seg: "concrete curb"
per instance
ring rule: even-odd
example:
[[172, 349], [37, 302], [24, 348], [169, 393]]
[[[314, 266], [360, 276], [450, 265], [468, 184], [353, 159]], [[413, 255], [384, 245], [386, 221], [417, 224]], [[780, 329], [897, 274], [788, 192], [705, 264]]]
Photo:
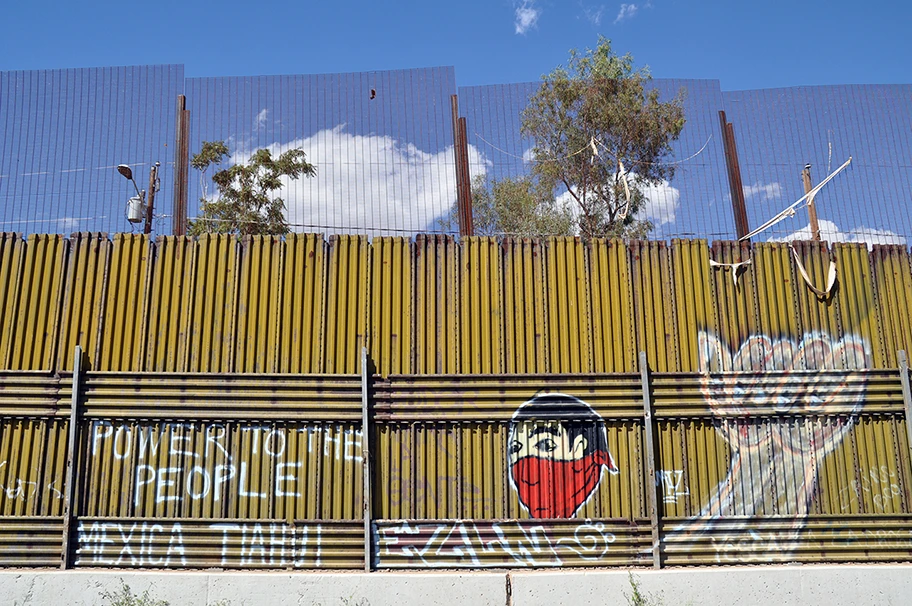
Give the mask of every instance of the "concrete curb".
[[[464, 572], [402, 572], [348, 573], [298, 572], [292, 573], [223, 571], [201, 572], [52, 571], [21, 570], [0, 572], [0, 606], [19, 606], [41, 604], [98, 605], [111, 603], [101, 597], [104, 592], [118, 592], [125, 583], [136, 596], [147, 590], [153, 599], [168, 601], [171, 606], [200, 606], [216, 604], [227, 606], [278, 605], [402, 606], [406, 604], [456, 604], [518, 606], [575, 604], [586, 605], [627, 605], [632, 590], [627, 570], [596, 570]], [[912, 599], [912, 566], [898, 565], [840, 566], [789, 566], [675, 569], [658, 571], [640, 569], [632, 571], [644, 595], [663, 605], [772, 604], [776, 606], [849, 605], [907, 605]]]

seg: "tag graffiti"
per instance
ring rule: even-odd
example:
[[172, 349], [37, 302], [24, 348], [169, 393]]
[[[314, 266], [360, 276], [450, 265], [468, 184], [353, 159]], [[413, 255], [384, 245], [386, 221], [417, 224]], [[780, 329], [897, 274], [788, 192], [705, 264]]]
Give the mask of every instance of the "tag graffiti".
[[374, 527], [375, 566], [382, 568], [402, 566], [439, 567], [469, 567], [474, 568], [508, 566], [539, 567], [560, 566], [570, 561], [583, 562], [598, 562], [607, 556], [611, 544], [615, 542], [615, 536], [600, 523], [585, 522], [565, 529], [559, 529], [540, 524], [518, 522], [485, 523], [466, 521], [415, 524], [406, 521], [394, 525]]
[[657, 472], [657, 486], [661, 486], [662, 492], [663, 502], [667, 504], [677, 504], [679, 498], [689, 496], [690, 492], [684, 484], [684, 470], [661, 470]]
[[299, 485], [304, 462], [297, 453], [305, 448], [308, 454], [343, 461], [361, 462], [361, 431], [353, 428], [315, 425], [300, 428], [236, 426], [231, 433], [225, 425], [198, 426], [182, 424], [167, 424], [159, 426], [114, 425], [104, 421], [94, 423], [91, 435], [91, 448], [93, 459], [128, 463], [133, 462], [131, 500], [137, 508], [144, 501], [158, 505], [189, 500], [196, 501], [210, 499], [217, 504], [231, 495], [251, 499], [301, 497], [303, 488]]
[[[77, 566], [141, 567], [158, 568], [181, 567], [204, 565], [237, 568], [318, 568], [322, 566], [323, 533], [321, 525], [296, 526], [280, 523], [213, 523], [191, 532], [182, 523], [114, 522], [96, 521], [91, 523], [80, 522], [78, 529]], [[206, 533], [207, 543], [221, 540], [220, 556], [207, 556], [205, 561], [195, 561], [187, 538]]]
[[152, 567], [187, 566], [185, 543], [181, 524], [135, 523], [129, 524], [110, 522], [94, 522], [90, 524], [80, 522], [78, 528], [78, 545], [76, 565]]
[[[7, 499], [12, 500], [29, 501], [35, 497], [40, 493], [44, 493], [50, 498], [56, 500], [63, 500], [63, 493], [55, 487], [61, 480], [55, 480], [44, 486], [39, 485], [39, 483], [28, 479], [17, 477], [12, 473], [8, 472], [5, 477], [4, 482], [0, 482], [0, 491]], [[7, 465], [8, 461], [0, 461], [0, 477], [2, 477], [3, 470]]]

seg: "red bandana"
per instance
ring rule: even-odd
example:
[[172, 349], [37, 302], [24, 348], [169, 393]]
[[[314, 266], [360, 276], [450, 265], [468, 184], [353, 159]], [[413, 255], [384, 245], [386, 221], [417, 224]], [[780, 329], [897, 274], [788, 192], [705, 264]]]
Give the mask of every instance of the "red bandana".
[[570, 518], [589, 497], [599, 484], [603, 464], [612, 472], [618, 471], [610, 453], [600, 451], [589, 454], [578, 460], [564, 461], [528, 456], [517, 461], [512, 465], [511, 473], [521, 502], [529, 511], [533, 518]]

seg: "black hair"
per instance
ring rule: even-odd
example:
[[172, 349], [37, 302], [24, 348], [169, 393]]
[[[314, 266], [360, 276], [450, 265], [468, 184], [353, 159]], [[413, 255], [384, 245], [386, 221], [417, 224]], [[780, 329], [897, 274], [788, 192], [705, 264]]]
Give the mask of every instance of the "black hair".
[[580, 435], [585, 436], [587, 444], [584, 452], [584, 456], [597, 451], [608, 452], [608, 448], [604, 420], [589, 404], [573, 396], [559, 393], [546, 393], [537, 395], [519, 407], [512, 417], [511, 430], [516, 424], [527, 421], [558, 421], [568, 433], [571, 443]]

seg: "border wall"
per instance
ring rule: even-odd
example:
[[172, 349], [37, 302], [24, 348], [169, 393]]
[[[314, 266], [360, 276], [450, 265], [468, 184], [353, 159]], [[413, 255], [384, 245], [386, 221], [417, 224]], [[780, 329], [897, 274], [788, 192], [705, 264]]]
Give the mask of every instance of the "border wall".
[[[906, 357], [912, 341], [912, 265], [904, 247], [814, 243], [754, 244], [697, 241], [651, 242], [468, 239], [459, 244], [447, 237], [375, 238], [294, 235], [240, 240], [226, 236], [187, 238], [92, 234], [61, 236], [3, 234], [0, 248], [0, 566], [140, 568], [349, 569], [628, 566], [795, 562], [908, 562], [912, 557], [912, 472], [908, 418], [912, 406]], [[806, 285], [800, 267], [821, 290], [835, 271], [830, 292], [819, 297]]]

